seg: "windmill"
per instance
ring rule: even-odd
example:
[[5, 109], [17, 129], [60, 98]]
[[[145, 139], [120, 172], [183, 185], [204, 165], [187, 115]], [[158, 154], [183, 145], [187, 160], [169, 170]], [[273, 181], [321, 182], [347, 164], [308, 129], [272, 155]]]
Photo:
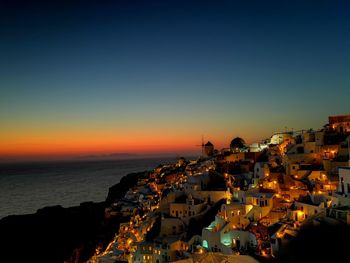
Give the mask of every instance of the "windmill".
[[197, 146], [201, 146], [202, 147], [201, 150], [201, 155], [204, 156], [204, 148], [205, 144], [204, 143], [204, 138], [202, 134], [202, 143], [199, 145], [194, 145]]

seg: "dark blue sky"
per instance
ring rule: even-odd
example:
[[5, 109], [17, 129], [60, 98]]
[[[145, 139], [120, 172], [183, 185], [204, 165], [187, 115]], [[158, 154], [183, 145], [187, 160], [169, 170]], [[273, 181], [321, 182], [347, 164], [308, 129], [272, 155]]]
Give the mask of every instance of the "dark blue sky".
[[250, 141], [269, 136], [272, 132], [289, 127], [296, 129], [305, 128], [318, 128], [326, 122], [328, 115], [349, 113], [350, 83], [350, 5], [345, 1], [188, 1], [69, 1], [21, 2], [15, 1], [1, 2], [0, 26], [0, 120], [3, 125], [1, 133], [3, 142], [14, 145], [13, 141], [20, 140], [26, 145], [26, 133], [38, 138], [47, 136], [59, 140], [65, 133], [86, 134], [87, 141], [90, 135], [86, 130], [94, 131], [95, 136], [104, 135], [104, 129], [122, 137], [137, 129], [149, 135], [170, 134], [161, 144], [174, 144], [176, 136], [196, 138], [203, 134], [222, 145], [234, 135], [240, 135]]

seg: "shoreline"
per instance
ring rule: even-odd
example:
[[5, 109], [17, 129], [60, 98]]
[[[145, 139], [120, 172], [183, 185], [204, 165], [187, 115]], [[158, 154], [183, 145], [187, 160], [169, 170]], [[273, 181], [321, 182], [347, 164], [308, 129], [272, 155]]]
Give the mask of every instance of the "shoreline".
[[96, 202], [102, 202], [107, 198], [109, 188], [119, 182], [123, 176], [136, 171], [152, 170], [158, 165], [162, 163], [170, 163], [174, 161], [175, 157], [154, 158], [125, 160], [105, 160], [58, 162], [50, 162], [11, 164], [0, 164], [0, 184], [3, 188], [0, 194], [0, 219], [10, 215], [17, 215], [32, 214], [43, 207], [60, 205], [65, 208], [77, 206], [81, 203], [89, 201]]
[[[13, 255], [18, 256], [15, 261], [26, 260], [29, 258], [33, 259], [37, 262], [47, 262], [47, 258], [50, 258], [50, 262], [74, 262], [78, 259], [78, 262], [86, 261], [94, 254], [97, 247], [105, 248], [112, 239], [119, 228], [119, 224], [128, 219], [123, 217], [105, 217], [105, 210], [115, 198], [121, 198], [133, 185], [137, 183], [137, 178], [148, 173], [148, 171], [130, 173], [124, 175], [117, 184], [112, 185], [109, 189], [106, 199], [102, 202], [83, 202], [78, 206], [74, 206], [65, 208], [59, 205], [45, 207], [38, 209], [35, 213], [18, 215], [9, 215], [0, 219], [0, 246], [4, 252], [2, 256], [3, 259], [8, 257], [9, 262], [13, 261]], [[26, 244], [22, 249], [21, 255], [15, 252], [18, 250], [17, 244], [20, 240]]]

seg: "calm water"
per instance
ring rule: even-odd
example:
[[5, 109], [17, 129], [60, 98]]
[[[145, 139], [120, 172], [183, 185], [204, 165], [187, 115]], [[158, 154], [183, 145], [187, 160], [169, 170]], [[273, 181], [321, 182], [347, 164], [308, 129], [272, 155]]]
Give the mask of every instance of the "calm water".
[[175, 161], [175, 158], [153, 158], [151, 159], [117, 160], [109, 161], [92, 161], [37, 163], [9, 164], [0, 164], [0, 218], [13, 214], [23, 214], [36, 212], [36, 210], [45, 206], [60, 205], [64, 207], [74, 206], [86, 201], [104, 201], [108, 193], [108, 188], [117, 183], [125, 175], [129, 173], [153, 169], [158, 165]]

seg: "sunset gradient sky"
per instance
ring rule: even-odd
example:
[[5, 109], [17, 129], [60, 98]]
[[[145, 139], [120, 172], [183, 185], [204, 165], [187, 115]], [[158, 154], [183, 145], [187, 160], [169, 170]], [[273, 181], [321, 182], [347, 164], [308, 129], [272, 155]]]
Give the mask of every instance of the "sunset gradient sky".
[[273, 132], [288, 129], [319, 128], [326, 123], [329, 115], [350, 114], [350, 10], [348, 1], [185, 1], [107, 1], [103, 3], [80, 1], [52, 1], [34, 2], [9, 1], [0, 5], [0, 159], [14, 159], [59, 157], [120, 152], [139, 153], [200, 153], [201, 135], [219, 148], [227, 147], [233, 137], [240, 136], [249, 143], [270, 137]]

